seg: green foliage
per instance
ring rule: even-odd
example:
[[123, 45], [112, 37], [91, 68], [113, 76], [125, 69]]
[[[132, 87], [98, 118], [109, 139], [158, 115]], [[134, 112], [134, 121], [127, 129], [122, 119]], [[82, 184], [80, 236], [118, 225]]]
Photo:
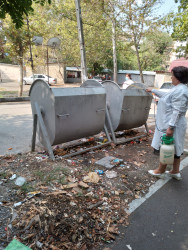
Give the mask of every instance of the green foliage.
[[180, 3], [179, 8], [178, 8], [181, 13], [181, 10], [185, 10], [187, 7], [188, 1], [186, 0], [175, 0], [176, 3]]
[[30, 45], [28, 29], [26, 25], [19, 29], [16, 29], [13, 23], [10, 18], [6, 18], [3, 24], [2, 32], [3, 34], [6, 38], [7, 39], [6, 44], [6, 51], [13, 60], [17, 63], [21, 65], [23, 60], [24, 55], [29, 49], [29, 43]]
[[[33, 11], [32, 4], [34, 2], [39, 4], [44, 5], [44, 4], [46, 0], [16, 0], [12, 1], [6, 0], [0, 0], [0, 18], [4, 19], [6, 16], [6, 14], [9, 14], [13, 22], [16, 26], [16, 28], [20, 28], [24, 23], [24, 15], [28, 15], [29, 13]], [[47, 0], [49, 4], [50, 2], [51, 4], [51, 0]]]
[[[175, 16], [173, 22], [173, 31], [172, 36], [174, 40], [185, 41], [187, 41], [188, 35], [188, 1], [186, 0], [175, 1], [177, 2], [180, 2], [180, 4], [178, 8], [179, 12]], [[187, 42], [186, 47], [180, 49], [184, 52], [184, 56], [187, 57], [188, 53], [188, 44]]]
[[141, 44], [140, 51], [142, 68], [145, 70], [155, 70], [153, 71], [160, 70], [165, 70], [166, 68], [166, 63], [169, 59], [169, 55], [172, 50], [172, 46], [173, 42], [172, 38], [170, 37], [168, 33], [162, 32], [159, 30], [151, 30], [146, 36], [144, 40], [143, 44]]
[[[151, 17], [152, 4], [159, 1], [150, 0], [144, 1], [141, 9], [137, 4], [129, 14], [129, 4], [136, 1], [126, 1], [125, 6], [121, 6], [121, 15], [118, 16], [119, 5], [117, 5], [118, 0], [83, 0], [81, 3], [85, 45], [87, 66], [92, 74], [96, 74], [100, 73], [102, 69], [106, 68], [113, 69], [112, 31], [112, 24], [109, 17], [111, 11], [109, 3], [116, 4], [115, 17], [117, 22], [116, 33], [116, 39], [117, 59], [118, 69], [138, 69], [137, 57], [134, 46], [141, 47], [140, 51], [141, 63], [143, 69], [159, 68], [163, 64], [165, 56], [163, 52], [167, 45], [159, 39], [155, 39], [155, 35], [149, 38], [154, 39], [158, 41], [152, 41], [152, 46], [156, 47], [153, 52], [148, 39], [143, 38], [146, 37], [148, 30], [151, 26], [155, 26], [155, 21]], [[49, 61], [55, 60], [68, 66], [80, 66], [80, 52], [76, 17], [75, 4], [75, 0], [54, 0], [49, 6], [45, 0], [34, 1], [31, 7], [34, 11], [29, 12], [29, 20], [30, 34], [25, 19], [21, 19], [23, 24], [21, 29], [15, 29], [14, 25], [7, 16], [4, 22], [3, 33], [2, 39], [5, 34], [8, 39], [5, 48], [5, 52], [8, 52], [12, 61], [19, 63], [19, 58], [24, 58], [24, 63], [29, 64], [28, 59], [30, 58], [29, 49], [29, 38], [36, 36], [43, 36], [43, 46], [38, 46], [32, 45], [32, 49], [34, 65], [41, 66], [46, 65], [47, 47], [47, 41], [53, 37], [58, 37], [61, 41], [61, 46], [56, 50], [49, 48]], [[144, 39], [144, 44], [142, 47], [139, 43]], [[131, 25], [127, 24], [132, 21]]]

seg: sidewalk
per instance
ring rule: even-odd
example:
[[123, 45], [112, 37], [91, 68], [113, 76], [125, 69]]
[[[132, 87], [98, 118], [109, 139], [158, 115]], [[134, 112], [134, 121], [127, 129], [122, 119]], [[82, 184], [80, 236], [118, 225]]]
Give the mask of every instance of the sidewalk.
[[[110, 249], [119, 250], [124, 250], [128, 249], [133, 250], [179, 250], [183, 250], [188, 249], [188, 226], [187, 228], [188, 216], [187, 210], [188, 204], [187, 194], [188, 186], [188, 157], [181, 162], [181, 167], [185, 167], [182, 171], [183, 180], [179, 181], [171, 179], [131, 214], [130, 219], [130, 225], [126, 228], [121, 228], [121, 233], [113, 245], [110, 246]], [[160, 180], [154, 184], [156, 187], [157, 183], [163, 185], [166, 181]]]

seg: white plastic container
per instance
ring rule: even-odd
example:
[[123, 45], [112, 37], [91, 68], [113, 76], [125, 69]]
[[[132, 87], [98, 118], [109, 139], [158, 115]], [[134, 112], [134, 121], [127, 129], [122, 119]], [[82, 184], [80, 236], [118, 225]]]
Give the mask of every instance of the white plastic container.
[[174, 160], [174, 158], [175, 150], [173, 141], [174, 141], [173, 137], [168, 137], [164, 135], [162, 138], [162, 144], [160, 148], [160, 163], [165, 164], [169, 164], [169, 165], [173, 164]]

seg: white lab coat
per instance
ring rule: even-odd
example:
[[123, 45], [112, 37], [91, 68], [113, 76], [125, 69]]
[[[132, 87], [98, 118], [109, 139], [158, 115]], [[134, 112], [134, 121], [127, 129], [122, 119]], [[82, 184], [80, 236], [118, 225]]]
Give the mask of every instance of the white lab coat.
[[184, 84], [179, 84], [175, 86], [174, 86], [170, 91], [166, 93], [159, 90], [152, 89], [152, 92], [160, 98], [158, 103], [156, 119], [156, 126], [154, 135], [151, 146], [156, 149], [158, 150], [160, 146], [161, 142], [161, 137], [166, 131], [169, 126], [173, 126], [174, 128], [174, 134], [173, 136], [175, 140], [175, 153], [178, 157], [179, 156], [183, 153], [184, 147], [184, 142], [186, 130], [186, 120], [185, 115], [188, 108], [188, 87]]
[[123, 84], [122, 88], [125, 89], [129, 86], [135, 82], [130, 79], [129, 79], [127, 80], [123, 83]]

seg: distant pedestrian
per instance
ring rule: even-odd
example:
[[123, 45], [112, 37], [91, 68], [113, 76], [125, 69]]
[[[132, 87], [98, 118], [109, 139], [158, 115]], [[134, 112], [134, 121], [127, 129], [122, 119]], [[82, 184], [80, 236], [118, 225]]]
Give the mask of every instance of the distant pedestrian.
[[125, 89], [129, 86], [135, 82], [132, 80], [131, 74], [126, 74], [125, 78], [125, 82], [123, 84], [122, 88]]
[[[157, 110], [156, 123], [155, 131], [151, 146], [156, 150], [160, 150], [161, 138], [166, 132], [166, 136], [173, 136], [175, 141], [175, 152], [174, 159], [173, 168], [170, 172], [166, 171], [169, 176], [180, 180], [181, 176], [179, 171], [180, 163], [180, 157], [183, 153], [184, 149], [184, 142], [186, 131], [186, 125], [187, 127], [185, 115], [188, 108], [188, 88], [185, 83], [188, 83], [188, 67], [179, 66], [172, 69], [172, 84], [175, 86], [168, 92], [163, 92], [159, 90], [153, 89], [152, 90], [148, 89], [145, 91], [151, 92], [160, 97], [158, 104]], [[148, 171], [151, 175], [160, 178], [164, 178], [164, 175], [167, 165], [160, 163], [157, 169]]]

